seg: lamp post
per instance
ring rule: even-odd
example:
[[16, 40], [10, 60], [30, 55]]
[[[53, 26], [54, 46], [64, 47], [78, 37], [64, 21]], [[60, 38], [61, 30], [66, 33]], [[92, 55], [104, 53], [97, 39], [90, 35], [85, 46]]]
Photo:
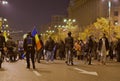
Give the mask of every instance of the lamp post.
[[111, 1], [109, 0], [108, 3], [108, 8], [109, 20], [109, 37], [111, 40], [110, 32], [111, 34], [110, 30], [111, 26], [110, 28], [111, 24]]
[[[118, 0], [101, 0], [103, 1], [107, 1], [108, 13], [108, 17], [109, 25], [109, 29], [108, 34], [109, 32], [109, 37], [111, 40], [111, 23], [112, 17], [111, 19], [111, 14], [112, 2], [118, 2]], [[116, 24], [117, 24], [117, 23], [116, 22]]]
[[69, 27], [71, 29], [74, 22], [76, 22], [76, 20], [74, 19], [64, 19], [65, 24], [66, 22], [66, 27]]
[[74, 19], [64, 19], [64, 21], [66, 25], [67, 26], [65, 26], [67, 30], [73, 32], [74, 37], [75, 36], [75, 32], [76, 26], [73, 24], [77, 21]]
[[108, 8], [109, 16], [109, 20], [110, 22], [111, 12], [111, 1], [109, 0], [108, 2], [108, 6], [109, 10]]
[[54, 32], [54, 30], [48, 30], [47, 29], [46, 33], [49, 33], [47, 34], [51, 36]]
[[64, 21], [66, 24], [67, 30], [68, 28], [70, 32], [71, 31], [73, 26], [73, 22], [74, 23], [77, 21], [74, 19], [64, 19]]
[[61, 38], [61, 30], [66, 27], [63, 25], [56, 25], [53, 27], [57, 28], [58, 32], [58, 39], [60, 42]]

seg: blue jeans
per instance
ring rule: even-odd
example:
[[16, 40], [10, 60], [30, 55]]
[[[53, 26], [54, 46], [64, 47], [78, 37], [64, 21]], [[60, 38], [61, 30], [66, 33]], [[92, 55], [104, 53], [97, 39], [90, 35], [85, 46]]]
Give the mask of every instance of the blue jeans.
[[66, 49], [66, 63], [69, 64], [73, 64], [73, 57], [72, 48], [71, 50], [67, 48]]
[[46, 61], [52, 60], [51, 61], [55, 60], [54, 59], [54, 55], [53, 51], [48, 51], [47, 49], [46, 56], [47, 58]]

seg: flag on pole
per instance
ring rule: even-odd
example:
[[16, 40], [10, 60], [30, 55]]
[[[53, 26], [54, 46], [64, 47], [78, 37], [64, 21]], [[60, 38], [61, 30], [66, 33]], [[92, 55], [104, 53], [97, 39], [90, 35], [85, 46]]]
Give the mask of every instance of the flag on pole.
[[36, 47], [37, 51], [41, 49], [42, 45], [41, 46], [40, 40], [37, 33], [37, 28], [36, 30], [35, 26], [32, 32], [32, 36], [36, 38], [35, 39]]

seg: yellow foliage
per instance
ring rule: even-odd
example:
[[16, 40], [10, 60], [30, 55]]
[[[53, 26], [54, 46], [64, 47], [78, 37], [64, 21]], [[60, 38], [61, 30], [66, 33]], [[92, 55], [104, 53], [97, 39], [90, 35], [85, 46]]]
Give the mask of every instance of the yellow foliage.
[[109, 22], [110, 21], [104, 18], [97, 18], [97, 21], [91, 25], [89, 25], [89, 26], [85, 28], [83, 36], [85, 38], [89, 36], [90, 35], [94, 35], [94, 38], [95, 36], [98, 40], [100, 38], [103, 33], [104, 33], [109, 37], [113, 38], [117, 37], [115, 36], [120, 37], [120, 33], [119, 30], [120, 32], [120, 27], [116, 27], [111, 25]]

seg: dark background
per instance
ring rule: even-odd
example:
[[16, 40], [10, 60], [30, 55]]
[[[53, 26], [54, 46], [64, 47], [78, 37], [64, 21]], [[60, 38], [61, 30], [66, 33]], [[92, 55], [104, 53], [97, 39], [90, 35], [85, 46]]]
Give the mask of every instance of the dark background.
[[8, 19], [9, 26], [14, 30], [19, 30], [30, 31], [35, 27], [33, 26], [40, 27], [42, 25], [47, 23], [50, 22], [51, 16], [54, 15], [66, 15], [67, 13], [67, 9], [69, 1], [70, 0], [8, 0], [9, 4], [7, 5], [2, 5], [1, 3], [0, 8], [0, 16], [4, 17]]

